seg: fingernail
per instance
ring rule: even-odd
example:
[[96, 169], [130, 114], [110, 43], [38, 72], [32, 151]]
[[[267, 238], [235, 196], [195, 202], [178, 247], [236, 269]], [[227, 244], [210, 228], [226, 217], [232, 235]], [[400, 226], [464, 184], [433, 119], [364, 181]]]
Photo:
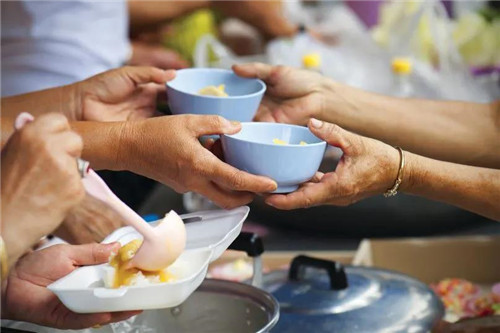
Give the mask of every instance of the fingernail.
[[240, 126], [241, 123], [238, 121], [231, 121], [231, 125], [236, 126]]
[[323, 122], [317, 119], [313, 118], [311, 118], [311, 124], [314, 128], [318, 128], [318, 129], [322, 127], [323, 123]]

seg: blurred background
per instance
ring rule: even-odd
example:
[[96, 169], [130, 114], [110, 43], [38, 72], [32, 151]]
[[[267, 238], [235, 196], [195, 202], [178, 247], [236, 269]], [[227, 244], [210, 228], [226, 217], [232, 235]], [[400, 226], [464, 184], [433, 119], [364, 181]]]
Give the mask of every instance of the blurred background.
[[[281, 3], [284, 17], [301, 27], [300, 32], [292, 37], [270, 38], [251, 25], [235, 18], [230, 18], [213, 9], [199, 9], [152, 30], [131, 29], [132, 39], [136, 42], [163, 47], [179, 54], [190, 66], [230, 68], [233, 63], [256, 61], [294, 66], [317, 71], [335, 80], [373, 92], [404, 97], [418, 97], [486, 102], [500, 98], [500, 30], [499, 1], [294, 1]], [[281, 250], [306, 250], [355, 249], [362, 237], [387, 237], [474, 234], [500, 234], [500, 225], [471, 213], [443, 204], [416, 197], [400, 194], [393, 198], [374, 197], [348, 207], [320, 207], [290, 212], [279, 211], [256, 200], [251, 207], [250, 223], [244, 224], [247, 230], [256, 230], [263, 236], [268, 249]], [[172, 209], [179, 211], [194, 211], [213, 207], [210, 202], [194, 194], [180, 195], [161, 185], [155, 185], [149, 197], [125, 198], [143, 214], [154, 219]], [[335, 150], [330, 150], [323, 161], [322, 170], [330, 170], [335, 167], [340, 154]]]

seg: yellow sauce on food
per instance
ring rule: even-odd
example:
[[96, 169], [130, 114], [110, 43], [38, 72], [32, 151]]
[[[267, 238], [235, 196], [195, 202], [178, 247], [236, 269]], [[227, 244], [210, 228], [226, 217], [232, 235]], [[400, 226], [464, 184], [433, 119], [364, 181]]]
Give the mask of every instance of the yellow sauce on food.
[[111, 258], [110, 264], [115, 270], [112, 286], [112, 288], [118, 288], [122, 286], [127, 286], [131, 285], [138, 274], [142, 273], [146, 277], [158, 277], [160, 282], [168, 282], [173, 280], [174, 276], [165, 270], [157, 271], [146, 271], [135, 268], [127, 268], [127, 265], [133, 257], [142, 244], [142, 240], [136, 239], [122, 246], [116, 255]]
[[201, 89], [198, 93], [200, 95], [212, 96], [221, 97], [228, 97], [228, 95], [225, 91], [225, 86], [226, 85], [222, 84], [218, 86], [215, 86], [211, 85]]

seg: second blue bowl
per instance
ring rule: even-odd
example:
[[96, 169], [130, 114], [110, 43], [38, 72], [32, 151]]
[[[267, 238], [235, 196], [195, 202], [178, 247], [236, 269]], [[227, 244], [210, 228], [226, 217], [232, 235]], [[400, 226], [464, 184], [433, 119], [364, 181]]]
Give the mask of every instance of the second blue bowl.
[[[258, 79], [248, 79], [239, 77], [233, 72], [229, 70], [209, 68], [191, 68], [177, 71], [176, 79], [166, 83], [169, 104], [173, 114], [188, 114], [219, 115], [230, 120], [234, 120], [242, 122], [251, 121], [256, 113], [266, 88], [265, 83]], [[198, 91], [203, 88], [211, 85], [216, 86], [225, 84], [225, 90], [229, 97], [220, 97], [199, 95]]]
[[[286, 193], [295, 191], [300, 184], [312, 179], [319, 167], [326, 149], [326, 143], [318, 138], [306, 127], [276, 123], [265, 123], [253, 122], [251, 123], [242, 123], [242, 128], [239, 133], [232, 135], [221, 135], [222, 146], [226, 162], [239, 169], [254, 174], [270, 177], [278, 183], [278, 189], [273, 193]], [[275, 138], [289, 143], [285, 145], [272, 143]], [[305, 141], [306, 145], [300, 145], [301, 141]]]

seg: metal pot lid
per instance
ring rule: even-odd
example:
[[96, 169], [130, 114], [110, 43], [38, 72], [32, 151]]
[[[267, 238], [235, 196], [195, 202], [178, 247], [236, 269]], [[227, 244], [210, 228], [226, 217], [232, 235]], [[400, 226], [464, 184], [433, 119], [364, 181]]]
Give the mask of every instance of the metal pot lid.
[[363, 309], [366, 314], [368, 309], [380, 313], [400, 314], [406, 316], [415, 314], [416, 317], [443, 313], [442, 306], [432, 291], [424, 284], [407, 276], [391, 271], [364, 267], [344, 266], [334, 262], [302, 256], [298, 256], [293, 260], [289, 271], [275, 271], [265, 275], [263, 282], [263, 289], [273, 294], [279, 302], [282, 313], [306, 315], [322, 315], [335, 314], [340, 315]]

